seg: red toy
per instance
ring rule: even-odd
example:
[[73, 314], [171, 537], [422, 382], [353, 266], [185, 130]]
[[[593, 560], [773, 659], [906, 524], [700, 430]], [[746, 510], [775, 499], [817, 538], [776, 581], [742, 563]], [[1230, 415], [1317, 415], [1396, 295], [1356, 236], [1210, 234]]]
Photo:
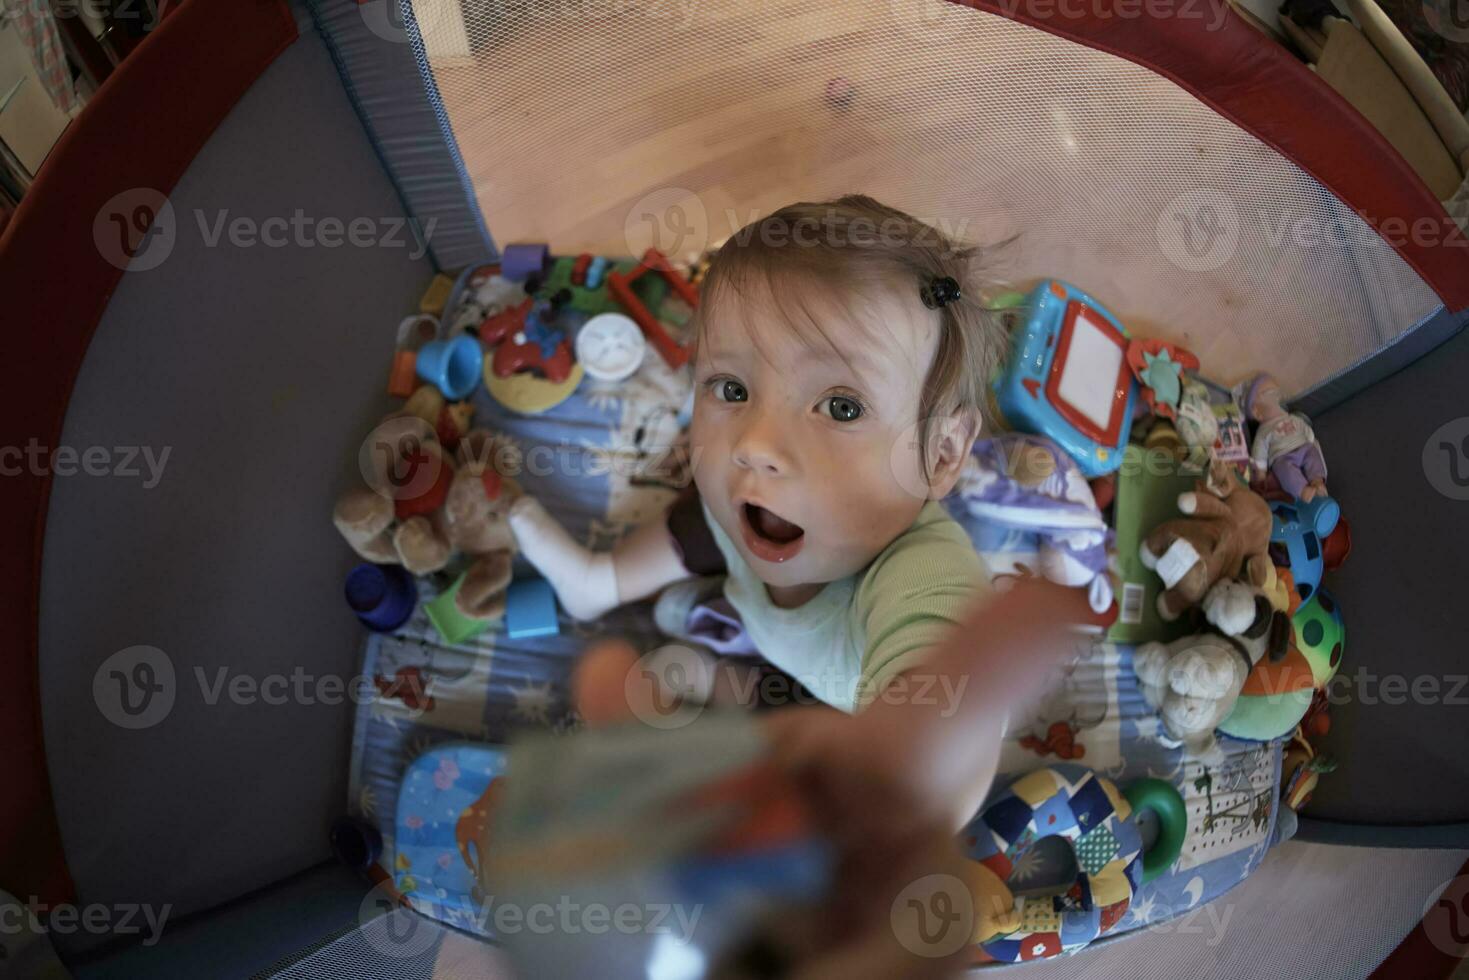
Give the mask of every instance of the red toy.
[[639, 265], [626, 275], [610, 270], [607, 275], [607, 287], [612, 296], [624, 307], [628, 314], [638, 325], [648, 340], [672, 368], [682, 367], [689, 359], [690, 353], [687, 348], [676, 343], [633, 291], [632, 285], [647, 272], [656, 272], [663, 276], [675, 293], [693, 308], [698, 307], [698, 291], [692, 284], [676, 271], [661, 252], [650, 248], [644, 255]]
[[575, 285], [581, 286], [586, 284], [587, 271], [593, 257], [588, 253], [581, 253], [576, 259], [573, 265], [570, 276], [571, 282]]
[[[533, 297], [528, 297], [519, 304], [487, 318], [480, 325], [479, 334], [482, 345], [494, 350], [490, 366], [496, 377], [505, 378], [522, 371], [535, 371], [554, 383], [564, 382], [570, 374], [575, 362], [570, 339], [562, 339], [548, 356], [537, 337], [529, 335], [538, 331], [528, 323], [536, 302]], [[548, 302], [553, 313], [570, 297], [559, 294]]]
[[570, 374], [575, 362], [569, 340], [562, 340], [555, 348], [551, 356], [546, 357], [539, 344], [532, 340], [521, 343], [512, 338], [497, 346], [492, 359], [492, 370], [497, 377], [505, 378], [522, 371], [532, 371], [540, 374], [553, 383], [563, 382]]

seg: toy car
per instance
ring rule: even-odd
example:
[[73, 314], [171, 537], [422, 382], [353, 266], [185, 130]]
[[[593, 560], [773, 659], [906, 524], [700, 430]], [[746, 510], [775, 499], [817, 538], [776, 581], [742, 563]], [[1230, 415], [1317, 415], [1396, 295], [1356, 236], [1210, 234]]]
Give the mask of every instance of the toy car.
[[1092, 478], [1118, 470], [1122, 462], [1122, 450], [1128, 440], [1138, 387], [1125, 358], [1130, 337], [1123, 325], [1084, 292], [1059, 280], [1044, 280], [1031, 292], [1022, 308], [1028, 317], [1012, 336], [1009, 356], [995, 387], [999, 408], [1014, 429], [1049, 437], [1077, 461], [1085, 477]]

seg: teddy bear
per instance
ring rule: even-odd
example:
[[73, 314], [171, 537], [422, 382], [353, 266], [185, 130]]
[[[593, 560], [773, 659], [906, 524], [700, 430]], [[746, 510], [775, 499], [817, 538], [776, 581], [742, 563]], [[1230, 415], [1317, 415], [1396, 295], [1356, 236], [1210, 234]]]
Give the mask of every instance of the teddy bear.
[[1272, 567], [1268, 552], [1273, 518], [1268, 503], [1241, 482], [1228, 464], [1215, 459], [1194, 491], [1180, 494], [1176, 505], [1185, 517], [1171, 519], [1151, 530], [1140, 546], [1140, 562], [1160, 576], [1165, 587], [1156, 600], [1158, 612], [1165, 621], [1174, 621], [1189, 608], [1198, 604], [1217, 581], [1240, 577], [1242, 570], [1252, 586], [1264, 587], [1269, 580]]
[[466, 574], [454, 600], [460, 614], [475, 619], [493, 619], [503, 615], [516, 545], [505, 515], [520, 489], [490, 465], [496, 438], [486, 429], [471, 429], [459, 440], [453, 456], [445, 448], [432, 425], [414, 413], [394, 413], [374, 430], [363, 447], [362, 466], [366, 483], [349, 489], [337, 499], [332, 518], [338, 530], [363, 560], [400, 565], [417, 576], [444, 570], [458, 554], [467, 559]]
[[1133, 665], [1142, 692], [1149, 705], [1159, 711], [1167, 742], [1183, 745], [1189, 756], [1213, 763], [1222, 757], [1213, 731], [1230, 714], [1251, 670], [1264, 656], [1276, 661], [1285, 655], [1292, 631], [1289, 618], [1275, 609], [1260, 588], [1232, 579], [1223, 579], [1214, 584], [1204, 598], [1201, 610], [1212, 629], [1167, 643], [1151, 642], [1140, 645], [1133, 654]]

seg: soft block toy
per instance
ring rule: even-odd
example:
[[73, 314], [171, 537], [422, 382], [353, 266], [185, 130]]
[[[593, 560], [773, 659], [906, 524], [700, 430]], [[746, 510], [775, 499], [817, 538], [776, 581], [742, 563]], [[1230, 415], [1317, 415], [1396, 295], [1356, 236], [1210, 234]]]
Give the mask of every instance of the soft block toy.
[[1288, 617], [1276, 611], [1261, 589], [1225, 578], [1214, 585], [1204, 599], [1203, 612], [1213, 630], [1166, 643], [1141, 644], [1134, 653], [1133, 663], [1144, 697], [1160, 714], [1167, 740], [1184, 746], [1189, 756], [1209, 760], [1220, 757], [1214, 731], [1231, 713], [1249, 675], [1264, 658], [1275, 662], [1285, 655], [1292, 633]]
[[1166, 587], [1157, 600], [1158, 613], [1167, 621], [1174, 621], [1187, 609], [1199, 603], [1218, 580], [1238, 578], [1243, 570], [1252, 586], [1265, 587], [1272, 571], [1269, 553], [1272, 514], [1268, 504], [1244, 485], [1227, 465], [1215, 459], [1206, 477], [1197, 482], [1195, 491], [1179, 494], [1178, 509], [1187, 516], [1164, 522], [1147, 535], [1140, 546], [1139, 557], [1144, 566], [1157, 572]]

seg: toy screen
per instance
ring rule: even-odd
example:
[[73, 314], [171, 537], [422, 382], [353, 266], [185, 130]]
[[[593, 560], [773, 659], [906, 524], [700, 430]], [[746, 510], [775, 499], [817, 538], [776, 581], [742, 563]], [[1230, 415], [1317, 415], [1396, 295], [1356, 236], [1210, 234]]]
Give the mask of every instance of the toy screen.
[[1118, 380], [1124, 353], [1109, 327], [1098, 320], [1090, 310], [1080, 307], [1074, 320], [1067, 358], [1056, 390], [1058, 395], [1076, 411], [1088, 419], [1100, 430], [1106, 430], [1115, 409]]

